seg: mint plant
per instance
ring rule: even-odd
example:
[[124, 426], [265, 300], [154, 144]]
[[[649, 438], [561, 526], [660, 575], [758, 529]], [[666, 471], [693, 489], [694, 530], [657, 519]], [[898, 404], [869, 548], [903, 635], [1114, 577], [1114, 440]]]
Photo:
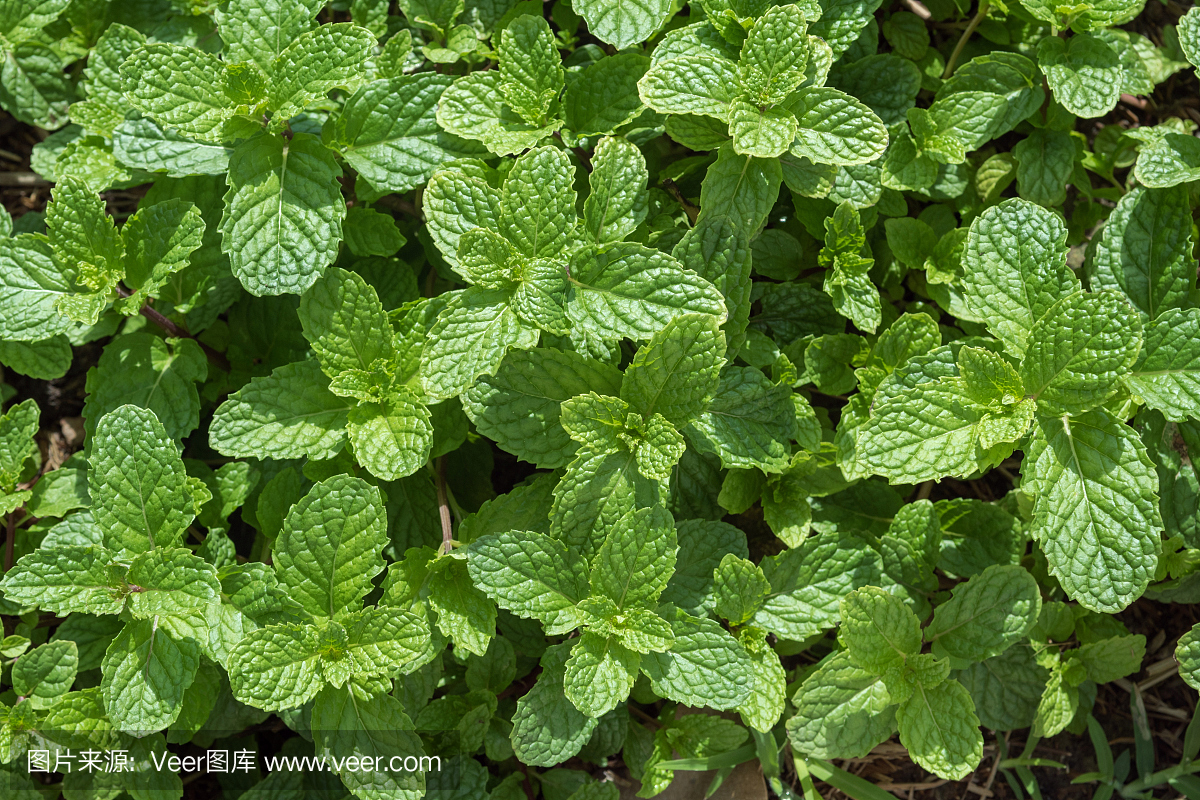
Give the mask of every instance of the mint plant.
[[[1149, 797], [1161, 786], [1196, 794], [1198, 722], [1155, 743], [1152, 726], [1187, 715], [1152, 692], [1200, 687], [1200, 635], [1180, 608], [1200, 602], [1200, 322], [1195, 218], [1200, 172], [1194, 107], [1200, 16], [1173, 3], [875, 2], [724, 0], [378, 2], [13, 0], [0, 9], [0, 107], [12, 117], [0, 219], [0, 617], [0, 797], [167, 799], [203, 796], [612, 800], [757, 782], [773, 797], [874, 799], [882, 790], [834, 763], [885, 752], [911, 782], [963, 781], [957, 792], [1050, 796], [1033, 771], [1065, 767], [1036, 751], [1046, 737], [1098, 796]], [[243, 753], [240, 771], [184, 766], [198, 751]], [[120, 753], [121, 769], [65, 769], [84, 753]], [[1109, 712], [1129, 698], [1130, 731]]]

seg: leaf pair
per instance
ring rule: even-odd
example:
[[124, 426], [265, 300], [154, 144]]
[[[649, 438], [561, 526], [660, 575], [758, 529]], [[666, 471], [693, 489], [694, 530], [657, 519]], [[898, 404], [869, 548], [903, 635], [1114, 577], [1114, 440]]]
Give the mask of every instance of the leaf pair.
[[92, 510], [72, 544], [56, 542], [25, 556], [4, 578], [5, 597], [58, 613], [122, 614], [128, 622], [109, 647], [103, 661], [101, 689], [108, 715], [120, 730], [146, 732], [169, 726], [180, 713], [184, 694], [199, 669], [201, 653], [215, 660], [230, 644], [213, 623], [218, 619], [221, 589], [214, 567], [179, 545], [183, 533], [210, 494], [199, 480], [187, 476], [174, 444], [151, 411], [125, 405], [107, 414], [96, 429], [88, 473]]
[[434, 431], [426, 397], [417, 382], [417, 369], [426, 333], [427, 303], [413, 303], [397, 312], [395, 329], [374, 288], [356, 273], [332, 268], [301, 296], [299, 314], [303, 331], [317, 359], [282, 366], [268, 376], [255, 378], [218, 408], [209, 431], [211, 445], [224, 454], [242, 456], [270, 452], [275, 458], [330, 458], [349, 440], [360, 463], [378, 477], [390, 481], [413, 473], [428, 460]]
[[243, 702], [271, 711], [296, 708], [313, 699], [325, 685], [340, 688], [352, 683], [345, 691], [363, 690], [370, 695], [387, 693], [385, 682], [397, 674], [411, 672], [434, 655], [425, 619], [393, 607], [362, 607], [363, 599], [372, 587], [372, 578], [385, 568], [381, 552], [387, 541], [385, 508], [378, 489], [357, 478], [341, 475], [316, 484], [289, 512], [273, 549], [275, 579], [297, 606], [303, 622], [274, 624], [253, 630], [230, 651], [226, 662], [234, 695]]
[[[832, 655], [806, 680], [797, 693], [798, 714], [788, 722], [789, 738], [799, 750], [820, 757], [852, 757], [852, 753], [867, 752], [898, 727], [901, 739], [916, 762], [940, 776], [954, 781], [974, 769], [982, 757], [982, 740], [971, 694], [949, 675], [952, 662], [969, 663], [996, 657], [1024, 638], [1038, 620], [1042, 600], [1035, 580], [1019, 566], [992, 566], [957, 588], [949, 601], [938, 607], [930, 624], [923, 633], [918, 619], [902, 600], [871, 585], [848, 593], [840, 602], [839, 640], [846, 649]], [[933, 654], [921, 654], [922, 638], [933, 643]]]
[[[736, 63], [711, 47], [681, 47], [682, 37], [671, 47], [655, 49], [651, 68], [638, 84], [645, 105], [664, 114], [710, 116], [727, 123], [736, 153], [769, 158], [788, 152], [819, 164], [848, 165], [868, 163], [883, 153], [887, 143], [887, 131], [872, 111], [841, 91], [823, 86], [834, 56], [821, 39], [805, 33], [812, 11], [795, 4], [771, 7], [750, 27]], [[694, 35], [701, 35], [700, 26], [692, 26]]]

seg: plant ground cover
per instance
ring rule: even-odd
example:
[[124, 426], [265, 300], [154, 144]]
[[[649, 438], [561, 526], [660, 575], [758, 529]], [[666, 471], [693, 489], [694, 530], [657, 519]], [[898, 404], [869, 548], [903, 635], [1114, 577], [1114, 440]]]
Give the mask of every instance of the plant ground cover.
[[[1195, 220], [1200, 198], [1200, 12], [1172, 1], [732, 0], [399, 0], [10, 0], [0, 17], [0, 532], [5, 542], [0, 597], [0, 796], [5, 800], [620, 799], [634, 797], [1200, 798], [1200, 477], [1200, 321]], [[156, 768], [163, 758], [242, 752], [241, 768]], [[382, 765], [434, 754], [449, 766], [426, 774]], [[279, 767], [290, 756], [322, 758], [327, 770]]]

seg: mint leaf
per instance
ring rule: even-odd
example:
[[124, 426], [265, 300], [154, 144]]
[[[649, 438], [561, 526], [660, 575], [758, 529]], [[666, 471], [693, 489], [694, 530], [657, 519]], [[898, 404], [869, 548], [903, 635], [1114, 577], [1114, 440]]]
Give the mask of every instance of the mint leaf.
[[547, 767], [555, 765], [576, 754], [587, 742], [599, 722], [578, 710], [564, 695], [565, 666], [571, 653], [571, 644], [564, 643], [548, 648], [541, 659], [542, 670], [534, 687], [519, 700], [514, 714], [511, 738], [513, 750], [524, 763]]
[[637, 677], [640, 659], [637, 653], [626, 648], [613, 637], [606, 637], [586, 631], [573, 645], [570, 659], [565, 663], [564, 692], [578, 710], [590, 717], [600, 717], [609, 712], [627, 697]]
[[699, 315], [684, 315], [675, 318], [651, 337], [649, 342], [638, 350], [633, 360], [626, 368], [620, 389], [621, 395], [644, 419], [658, 413], [678, 428], [686, 425], [700, 414], [717, 392], [720, 379], [719, 375], [726, 344], [714, 317]]
[[789, 441], [796, 435], [795, 412], [790, 388], [772, 383], [760, 370], [750, 367], [728, 367], [722, 372], [717, 391], [708, 407], [689, 427], [693, 442], [704, 451], [716, 453], [726, 468], [757, 467], [768, 472], [781, 472], [790, 462]]
[[1025, 390], [1038, 401], [1040, 411], [1047, 414], [1062, 413], [1078, 414], [1099, 406], [1117, 390], [1120, 377], [1134, 362], [1141, 347], [1141, 324], [1133, 309], [1114, 292], [1078, 293], [1062, 299], [1049, 309], [1030, 331], [1028, 345], [1020, 371]]
[[215, 56], [190, 47], [166, 43], [153, 43], [134, 51], [120, 67], [126, 98], [134, 107], [166, 128], [173, 129], [186, 136], [215, 144], [222, 141], [224, 124], [236, 113], [234, 104], [224, 93], [225, 67]]
[[162, 618], [130, 621], [107, 648], [101, 668], [103, 673], [101, 689], [107, 714], [116, 728], [131, 733], [143, 733], [168, 726], [177, 718], [182, 708], [184, 692], [191, 683], [199, 666], [201, 649], [194, 639], [177, 639], [166, 630], [158, 628]]
[[881, 679], [876, 675], [855, 665], [847, 651], [839, 651], [823, 662], [805, 680], [794, 697], [797, 714], [787, 721], [788, 740], [799, 751], [818, 758], [860, 758], [892, 734], [896, 727], [894, 706]]
[[1066, 227], [1059, 217], [1026, 201], [1012, 199], [988, 209], [972, 223], [963, 255], [964, 275], [962, 281], [965, 302], [970, 311], [987, 324], [992, 333], [1002, 340], [1010, 353], [1019, 357], [1024, 355], [1033, 324], [1043, 317], [1054, 303], [1079, 290], [1079, 280], [1066, 265]]
[[638, 0], [634, 2], [618, 2], [614, 0], [579, 0], [578, 5], [574, 10], [584, 18], [590, 32], [602, 41], [620, 50], [632, 44], [649, 38], [663, 25], [671, 11], [671, 4], [662, 0]]
[[1116, 52], [1102, 40], [1085, 33], [1077, 33], [1068, 40], [1055, 37], [1046, 37], [1039, 42], [1037, 52], [1038, 64], [1044, 73], [1056, 100], [1072, 113], [1084, 118], [1100, 117], [1114, 108], [1119, 98], [1121, 81], [1119, 59]]
[[499, 88], [511, 108], [515, 110], [530, 124], [542, 123], [551, 106], [563, 89], [565, 75], [549, 24], [542, 17], [525, 14], [515, 19], [502, 31], [498, 51], [501, 80]]
[[1172, 309], [1161, 313], [1158, 318], [1147, 326], [1142, 350], [1131, 370], [1123, 379], [1127, 386], [1149, 406], [1160, 410], [1170, 420], [1180, 422], [1187, 418], [1196, 416], [1200, 394], [1200, 349], [1195, 345], [1200, 331], [1200, 312], [1195, 309], [1181, 310]]
[[1023, 639], [1037, 620], [1041, 605], [1040, 593], [1033, 577], [1021, 567], [996, 565], [989, 568], [957, 588], [950, 601], [936, 608], [932, 623], [925, 629], [925, 639], [934, 643], [935, 652], [977, 662], [1000, 655], [1010, 646]]
[[380, 553], [386, 541], [386, 517], [380, 491], [358, 478], [335, 476], [315, 485], [289, 512], [273, 551], [278, 577], [290, 594], [312, 617], [332, 619], [359, 609], [362, 599], [372, 587], [371, 579], [385, 567]]
[[314, 136], [297, 132], [290, 140], [264, 133], [237, 144], [230, 158], [225, 211], [221, 221], [222, 249], [229, 255], [231, 268], [248, 291], [257, 296], [301, 292], [313, 284], [323, 269], [335, 259], [346, 211], [336, 178], [342, 173], [331, 152]]
[[919, 653], [921, 646], [920, 622], [901, 600], [876, 587], [863, 587], [851, 592], [842, 599], [839, 611], [842, 623], [838, 633], [839, 640], [846, 648], [854, 664], [874, 674], [882, 675]]
[[753, 680], [753, 665], [742, 646], [713, 620], [695, 618], [678, 611], [676, 618], [670, 621], [675, 641], [669, 652], [643, 655], [642, 667], [656, 693], [678, 702], [722, 710], [736, 708], [748, 698]]
[[949, 780], [958, 780], [974, 770], [982, 758], [983, 737], [978, 728], [979, 722], [974, 712], [971, 696], [963, 686], [951, 680], [931, 689], [919, 685], [910, 699], [900, 704], [895, 713], [901, 740], [909, 750], [910, 756], [919, 764], [934, 773]]
[[645, 160], [640, 151], [626, 140], [607, 136], [597, 144], [593, 161], [593, 169], [589, 177], [590, 194], [584, 202], [583, 225], [591, 241], [600, 244], [621, 241], [636, 229], [644, 220], [647, 214], [648, 196], [646, 189], [647, 174]]
[[247, 456], [264, 453], [276, 458], [294, 458], [299, 457], [330, 458], [340, 451], [345, 440], [345, 428], [351, 403], [328, 391], [329, 381], [315, 360], [281, 366], [266, 377], [254, 378], [247, 386], [231, 395], [216, 411], [209, 433], [211, 445], [226, 456]]
[[1037, 486], [1032, 530], [1046, 554], [1050, 569], [1070, 597], [1091, 610], [1115, 613], [1141, 594], [1157, 563], [1162, 525], [1157, 505], [1157, 480], [1142, 444], [1131, 429], [1100, 409], [1075, 418], [1038, 418], [1037, 425], [1047, 443], [1037, 454], [1031, 470]]
[[87, 475], [95, 520], [105, 532], [105, 545], [112, 549], [140, 553], [177, 543], [196, 513], [185, 470], [174, 443], [151, 411], [126, 404], [106, 414], [97, 426]]
[[470, 575], [477, 586], [502, 607], [522, 617], [540, 619], [550, 634], [567, 632], [579, 626], [580, 613], [575, 606], [588, 595], [587, 566], [574, 552], [544, 534], [514, 531], [496, 536], [484, 536], [473, 542], [467, 552]]
[[1189, 241], [1184, 222], [1189, 207], [1180, 190], [1158, 191], [1137, 188], [1121, 198], [1102, 230], [1091, 265], [1090, 277], [1095, 289], [1120, 289], [1138, 310], [1153, 320], [1166, 310], [1187, 307], [1186, 295], [1194, 286], [1194, 277], [1190, 270]]
[[804, 87], [787, 99], [786, 107], [797, 117], [797, 134], [790, 151], [796, 157], [807, 157], [815, 163], [848, 166], [872, 162], [884, 153], [888, 140], [887, 129], [870, 109], [847, 94], [829, 87]]

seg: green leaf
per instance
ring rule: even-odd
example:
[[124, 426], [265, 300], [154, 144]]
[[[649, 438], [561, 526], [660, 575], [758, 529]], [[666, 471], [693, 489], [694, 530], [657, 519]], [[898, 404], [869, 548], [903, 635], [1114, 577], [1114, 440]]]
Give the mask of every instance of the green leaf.
[[349, 23], [335, 23], [319, 26], [296, 37], [273, 62], [269, 71], [272, 80], [267, 99], [268, 105], [280, 120], [285, 120], [297, 114], [335, 88], [344, 88], [354, 91], [365, 77], [365, 65], [374, 51], [376, 40], [366, 29]]
[[652, 37], [662, 26], [673, 10], [669, 0], [641, 0], [622, 2], [618, 0], [576, 0], [573, 10], [585, 19], [590, 33], [619, 50]]
[[1160, 137], [1141, 147], [1134, 170], [1137, 179], [1145, 186], [1151, 188], [1166, 188], [1200, 178], [1200, 144], [1193, 136], [1172, 132], [1167, 132]]
[[[983, 423], [990, 418], [986, 409], [972, 400], [962, 379], [950, 377], [924, 383], [902, 393], [876, 397], [870, 418], [857, 431], [856, 456], [865, 467], [896, 482], [914, 483], [950, 475], [964, 477], [981, 470], [987, 463], [987, 451], [982, 447]], [[1009, 440], [1020, 438], [1021, 430]]]
[[624, 448], [616, 452], [598, 451], [582, 448], [554, 490], [554, 501], [551, 512], [551, 534], [573, 548], [577, 548], [585, 558], [592, 558], [613, 525], [633, 508], [647, 508], [662, 504], [664, 488], [659, 480], [645, 477], [640, 471], [637, 455]]
[[742, 91], [747, 94], [755, 106], [775, 105], [783, 102], [804, 80], [804, 72], [809, 57], [805, 32], [808, 21], [798, 4], [769, 7], [748, 32], [740, 54], [739, 67]]
[[276, 58], [300, 35], [310, 29], [320, 6], [316, 0], [302, 0], [298, 2], [286, 2], [282, 0], [239, 0], [217, 6], [213, 12], [225, 43], [224, 57], [232, 63], [254, 62], [264, 73], [269, 73]]
[[107, 554], [99, 547], [67, 545], [49, 550], [37, 550], [21, 558], [5, 576], [0, 586], [9, 600], [39, 607], [47, 611], [63, 615], [76, 611], [98, 615], [119, 613], [124, 606], [123, 585], [120, 574], [109, 569]]
[[1194, 309], [1182, 310], [1172, 309], [1164, 312], [1148, 325], [1142, 350], [1130, 373], [1122, 377], [1127, 386], [1150, 407], [1160, 410], [1170, 421], [1181, 422], [1187, 418], [1200, 416], [1200, 350], [1196, 343], [1200, 334], [1200, 310]]
[[740, 82], [736, 67], [732, 62], [719, 58], [682, 57], [653, 62], [649, 71], [639, 81], [639, 92], [644, 104], [656, 111], [666, 114], [694, 114], [726, 120], [729, 105], [736, 96]]
[[1086, 671], [1087, 680], [1097, 683], [1106, 683], [1123, 678], [1139, 671], [1146, 654], [1146, 643], [1144, 635], [1127, 635], [1107, 638], [1099, 641], [1086, 643], [1072, 653], [1072, 659], [1078, 659]]
[[920, 624], [913, 612], [898, 598], [877, 587], [868, 586], [854, 590], [841, 600], [839, 611], [842, 623], [838, 633], [839, 640], [846, 648], [854, 665], [880, 676], [918, 654], [921, 648], [921, 635]]
[[650, 59], [640, 53], [624, 52], [602, 58], [580, 73], [575, 75], [568, 84], [563, 99], [562, 111], [566, 126], [580, 136], [610, 135], [634, 119], [644, 107], [638, 92], [637, 82], [646, 73], [651, 63]]
[[397, 227], [395, 220], [391, 215], [363, 206], [355, 206], [348, 209], [344, 227], [344, 234], [346, 245], [354, 255], [363, 257], [372, 256], [391, 257], [408, 241]]
[[806, 538], [799, 546], [762, 560], [761, 566], [771, 586], [771, 592], [753, 619], [756, 624], [782, 637], [799, 641], [835, 626], [840, 618], [839, 602], [848, 593], [863, 586], [878, 585], [882, 579], [882, 564], [878, 554], [857, 536], [826, 533]]
[[229, 256], [234, 275], [256, 296], [304, 292], [336, 257], [346, 210], [337, 179], [341, 172], [332, 152], [311, 134], [297, 133], [290, 139], [263, 133], [237, 144], [230, 158], [225, 211], [221, 222], [222, 248]]
[[940, 777], [950, 780], [959, 780], [974, 771], [982, 758], [983, 739], [971, 697], [963, 686], [952, 680], [932, 688], [918, 685], [912, 697], [898, 706], [896, 716], [901, 742], [905, 745], [914, 761]]
[[309, 625], [274, 625], [252, 631], [231, 650], [226, 660], [226, 664], [233, 696], [240, 701], [265, 711], [277, 711], [299, 707], [314, 697], [323, 686], [318, 665], [322, 643], [318, 629]]
[[554, 119], [544, 127], [531, 126], [503, 102], [499, 87], [501, 79], [498, 69], [469, 74], [457, 80], [442, 93], [436, 112], [438, 124], [451, 135], [482, 142], [493, 154], [510, 155], [529, 149], [554, 132], [562, 123]]
[[724, 321], [725, 315], [724, 304], [719, 292], [709, 282], [682, 266], [671, 256], [635, 243], [618, 243], [603, 249], [584, 246], [573, 254], [569, 270], [571, 287], [567, 303], [567, 315], [574, 326], [572, 334], [579, 328], [604, 340], [630, 338], [639, 341], [646, 340], [676, 316], [687, 313], [708, 314]]
[[427, 181], [439, 166], [457, 157], [476, 154], [480, 148], [444, 132], [435, 119], [438, 101], [451, 82], [451, 77], [427, 72], [414, 75], [402, 75], [370, 82], [359, 88], [346, 102], [340, 113], [331, 122], [325, 134], [326, 141], [340, 152], [351, 167], [378, 191], [407, 192]]
[[790, 111], [782, 108], [763, 108], [738, 98], [731, 104], [729, 112], [729, 132], [733, 142], [733, 148], [736, 153], [765, 158], [773, 158], [786, 153], [797, 133], [796, 119]]
[[101, 668], [103, 673], [101, 689], [107, 714], [117, 729], [141, 735], [170, 726], [182, 710], [184, 692], [191, 683], [199, 666], [201, 649], [194, 639], [176, 639], [163, 625], [160, 617], [130, 621], [107, 648]]
[[9, 340], [34, 342], [65, 332], [74, 327], [72, 320], [58, 312], [59, 303], [69, 297], [73, 289], [74, 272], [67, 267], [56, 264], [49, 244], [43, 239], [28, 235], [21, 235], [14, 238], [0, 238], [0, 335]]
[[742, 468], [757, 467], [767, 472], [781, 472], [791, 461], [789, 442], [796, 434], [795, 411], [790, 387], [773, 383], [756, 367], [727, 367], [722, 373], [717, 391], [708, 407], [688, 428], [693, 442], [706, 451], [717, 454], [726, 468]]
[[579, 711], [564, 695], [564, 681], [565, 667], [572, 647], [568, 642], [547, 649], [541, 659], [542, 670], [533, 688], [519, 699], [513, 718], [511, 740], [516, 756], [529, 766], [548, 767], [558, 764], [576, 754], [587, 742], [598, 722]]
[[789, 741], [798, 751], [817, 758], [860, 758], [891, 736], [895, 728], [895, 707], [881, 679], [877, 676], [855, 665], [849, 653], [841, 650], [823, 662], [802, 683], [794, 698], [797, 714], [786, 722]]
[[694, 706], [705, 706], [719, 710], [735, 709], [749, 697], [754, 679], [753, 663], [741, 645], [714, 620], [691, 617], [683, 612], [677, 612], [675, 619], [670, 621], [675, 641], [670, 651], [663, 653], [651, 653], [642, 657], [642, 669], [650, 680], [652, 689], [661, 697]]
[[158, 293], [174, 274], [188, 267], [192, 253], [202, 246], [205, 225], [198, 206], [173, 198], [162, 202], [142, 207], [126, 221], [121, 233], [125, 252], [125, 284], [136, 291], [118, 304], [118, 309], [128, 315], [136, 314], [152, 293]]
[[221, 175], [228, 170], [231, 148], [219, 145], [193, 141], [171, 130], [164, 130], [147, 118], [122, 121], [112, 132], [113, 153], [117, 161], [129, 167], [164, 173], [173, 177], [185, 177], [193, 175]]
[[1175, 652], [1175, 657], [1179, 663], [1179, 674], [1184, 681], [1194, 688], [1200, 689], [1200, 627], [1195, 626], [1179, 639]]
[[216, 56], [191, 47], [168, 43], [151, 43], [137, 50], [120, 67], [126, 99], [137, 109], [165, 128], [175, 130], [185, 136], [216, 144], [222, 142], [224, 124], [236, 114], [234, 102], [225, 94], [226, 76], [225, 66]]
[[607, 637], [586, 631], [572, 646], [570, 659], [565, 664], [564, 693], [576, 708], [589, 717], [601, 717], [627, 698], [637, 678], [640, 661], [639, 655], [625, 647], [614, 637]]
[[436, 399], [452, 398], [462, 393], [481, 376], [495, 374], [506, 353], [511, 349], [527, 350], [535, 347], [540, 337], [540, 331], [522, 321], [508, 304], [509, 294], [504, 290], [471, 287], [448, 302], [430, 331], [427, 343], [421, 355], [422, 386], [428, 395]]
[[40, 42], [24, 41], [11, 48], [5, 46], [3, 69], [0, 73], [0, 104], [14, 116], [28, 124], [50, 130], [61, 127], [69, 118], [68, 108], [75, 95], [63, 69], [63, 60], [55, 50]]
[[1024, 638], [1038, 618], [1041, 606], [1040, 594], [1034, 578], [1021, 567], [995, 565], [956, 588], [951, 599], [936, 609], [932, 622], [925, 630], [925, 639], [934, 643], [935, 653], [941, 653], [975, 662], [998, 656], [1009, 647]]
[[888, 141], [888, 131], [871, 109], [839, 90], [828, 87], [810, 87], [801, 89], [789, 98], [786, 106], [796, 116], [798, 124], [796, 139], [791, 146], [791, 154], [800, 157], [807, 157], [815, 163], [848, 166], [872, 162], [885, 153]]
[[850, 318], [860, 330], [874, 332], [882, 320], [882, 308], [878, 290], [867, 275], [875, 261], [866, 252], [865, 230], [861, 222], [859, 213], [848, 200], [838, 205], [833, 214], [825, 219], [825, 245], [819, 256], [818, 263], [827, 269], [823, 288], [840, 315]]
[[1059, 300], [1030, 330], [1027, 353], [1019, 368], [1025, 391], [1037, 400], [1040, 412], [1078, 414], [1099, 406], [1117, 391], [1121, 377], [1133, 364], [1141, 347], [1141, 321], [1132, 308], [1114, 292], [1085, 293], [1081, 292]]
[[347, 434], [357, 459], [372, 475], [387, 480], [393, 480], [413, 474], [428, 461], [435, 432], [430, 413], [423, 400], [410, 390], [402, 388], [380, 403], [362, 403], [348, 411]]
[[514, 19], [502, 32], [498, 49], [499, 67], [501, 78], [499, 89], [511, 108], [515, 110], [530, 124], [541, 124], [564, 87], [565, 75], [552, 31], [544, 17], [525, 14]]
[[66, 336], [60, 334], [38, 342], [22, 342], [6, 341], [0, 342], [0, 363], [16, 372], [38, 380], [52, 380], [63, 377], [70, 368], [73, 358], [73, 352]]
[[1049, 35], [1039, 42], [1037, 52], [1038, 64], [1043, 72], [1056, 100], [1072, 113], [1083, 118], [1100, 117], [1113, 109], [1119, 100], [1121, 81], [1120, 62], [1116, 52], [1100, 38], [1084, 33], [1076, 33], [1069, 40]]
[[982, 725], [989, 728], [1006, 731], [1033, 725], [1039, 702], [1047, 681], [1048, 671], [1037, 663], [1033, 648], [1017, 646], [1008, 648], [1003, 654], [972, 665], [954, 676], [970, 693]]
[[163, 339], [148, 333], [132, 333], [117, 338], [106, 347], [98, 363], [88, 374], [85, 386], [88, 393], [84, 408], [88, 431], [95, 431], [95, 421], [103, 418], [117, 407], [129, 404], [152, 411], [171, 439], [183, 439], [199, 425], [200, 398], [196, 384], [205, 380], [208, 373], [207, 358], [197, 343], [189, 339]]
[[387, 541], [386, 518], [382, 497], [378, 489], [357, 478], [339, 474], [317, 484], [289, 511], [272, 553], [280, 581], [307, 612], [317, 618], [333, 618], [359, 610], [362, 599], [372, 588], [372, 578], [385, 568], [380, 553]]
[[1182, 189], [1158, 190], [1137, 187], [1120, 199], [1103, 228], [1091, 262], [1089, 275], [1094, 289], [1120, 289], [1135, 307], [1152, 320], [1167, 310], [1187, 307], [1187, 295], [1195, 286], [1194, 261], [1190, 256], [1191, 245], [1187, 221], [1190, 215], [1190, 207]]
[[1200, 12], [1194, 12], [1190, 10], [1180, 18], [1177, 27], [1177, 32], [1180, 46], [1186, 58], [1195, 66], [1200, 60]]
[[39, 455], [38, 447], [34, 440], [39, 428], [40, 411], [34, 399], [27, 399], [10, 407], [8, 411], [0, 416], [0, 492], [7, 493], [13, 492], [18, 484], [31, 477], [27, 474], [26, 465], [29, 460]]
[[583, 226], [590, 240], [598, 244], [621, 241], [631, 233], [645, 220], [648, 208], [647, 173], [644, 156], [636, 146], [626, 140], [613, 137], [606, 137], [597, 142], [592, 161], [593, 168], [589, 178], [590, 193], [584, 203]]
[[248, 385], [231, 395], [215, 412], [209, 431], [210, 446], [225, 455], [259, 457], [266, 456], [278, 459], [305, 457], [320, 459], [331, 458], [341, 450], [345, 440], [345, 430], [350, 402], [331, 393], [327, 376], [323, 374], [317, 361], [311, 360], [286, 365], [275, 370], [268, 377], [253, 378]]
[[437, 624], [442, 633], [451, 639], [456, 649], [462, 649], [483, 657], [488, 652], [488, 644], [496, 634], [496, 606], [472, 583], [466, 561], [460, 558], [441, 558], [436, 561], [427, 582], [429, 606], [437, 613]]
[[588, 595], [587, 565], [579, 556], [559, 542], [543, 534], [513, 531], [495, 536], [484, 536], [472, 542], [467, 551], [469, 573], [475, 585], [504, 608], [522, 617], [542, 620], [548, 634], [561, 634], [578, 627], [581, 617], [576, 605]]
[[298, 313], [305, 337], [310, 343], [323, 371], [332, 378], [349, 369], [370, 370], [378, 359], [390, 360], [392, 355], [391, 325], [374, 289], [357, 273], [335, 268], [327, 271], [301, 295]]
[[591, 595], [608, 597], [619, 610], [641, 607], [653, 608], [673, 573], [676, 557], [677, 539], [671, 516], [664, 508], [641, 508], [624, 517], [612, 528], [593, 560], [589, 579]]
[[[367, 694], [352, 684], [339, 688], [327, 687], [315, 697], [312, 710], [312, 728], [316, 756], [341, 767], [338, 774], [343, 784], [357, 797], [367, 800], [417, 800], [425, 795], [426, 777], [422, 771], [391, 770], [383, 765], [403, 763], [407, 759], [420, 759], [424, 757], [422, 741], [412, 730], [412, 722], [404, 712], [401, 702], [387, 693]], [[353, 758], [357, 758], [357, 768], [351, 768]]]
[[741, 625], [752, 619], [761, 606], [763, 601], [771, 591], [771, 586], [760, 568], [752, 562], [727, 553], [714, 572], [714, 583], [715, 613], [733, 625]]
[[221, 589], [215, 569], [208, 563], [185, 548], [160, 548], [137, 556], [131, 564], [125, 579], [131, 588], [127, 609], [134, 618], [149, 619], [159, 616], [185, 616], [194, 611], [203, 612], [208, 604], [220, 602]]
[[1033, 325], [1058, 301], [1080, 290], [1079, 280], [1066, 265], [1066, 227], [1060, 217], [1024, 200], [1009, 199], [984, 211], [971, 225], [963, 257], [964, 276], [962, 280], [965, 302], [972, 314], [985, 322], [1013, 356], [1023, 357]]
[[462, 396], [464, 409], [478, 430], [503, 449], [542, 468], [552, 469], [566, 465], [574, 456], [577, 446], [559, 423], [560, 404], [572, 397], [590, 392], [610, 396], [617, 395], [621, 386], [621, 375], [615, 368], [573, 352], [544, 348], [509, 352], [494, 376], [482, 376]]
[[1111, 614], [1124, 608], [1143, 592], [1157, 564], [1162, 526], [1156, 497], [1157, 478], [1142, 443], [1131, 429], [1099, 408], [1076, 418], [1039, 418], [1037, 424], [1046, 441], [1031, 467], [1037, 490], [1033, 511], [1032, 533], [1039, 539], [1050, 569], [1070, 598], [1092, 610]]
[[1023, 198], [1047, 207], [1059, 206], [1066, 200], [1066, 185], [1072, 176], [1077, 154], [1076, 140], [1064, 131], [1036, 130], [1013, 148], [1012, 153], [1018, 162], [1017, 173], [1018, 194]]
[[151, 411], [125, 404], [106, 414], [97, 426], [89, 461], [88, 482], [95, 520], [105, 532], [105, 544], [112, 549], [140, 553], [160, 547], [169, 547], [178, 541], [196, 513], [184, 468], [175, 445]]
[[646, 420], [657, 413], [677, 427], [682, 428], [701, 414], [717, 392], [720, 381], [720, 371], [725, 351], [725, 341], [714, 317], [706, 315], [682, 315], [670, 321], [635, 353], [633, 360], [626, 368], [620, 386], [621, 397]]
[[78, 665], [78, 650], [75, 641], [59, 640], [42, 645], [21, 656], [13, 665], [11, 674], [13, 690], [18, 696], [23, 697], [36, 709], [48, 708], [58, 701], [70, 688], [75, 679]]
[[500, 221], [499, 230], [524, 256], [560, 258], [578, 218], [575, 209], [574, 169], [564, 151], [549, 147], [533, 149], [517, 159], [506, 179], [499, 199]]
[[80, 283], [94, 290], [102, 289], [107, 290], [123, 276], [125, 248], [122, 234], [117, 231], [113, 219], [105, 214], [105, 202], [76, 177], [63, 177], [54, 188], [51, 202], [47, 207], [46, 226], [52, 242], [54, 258], [64, 271], [74, 275]]

